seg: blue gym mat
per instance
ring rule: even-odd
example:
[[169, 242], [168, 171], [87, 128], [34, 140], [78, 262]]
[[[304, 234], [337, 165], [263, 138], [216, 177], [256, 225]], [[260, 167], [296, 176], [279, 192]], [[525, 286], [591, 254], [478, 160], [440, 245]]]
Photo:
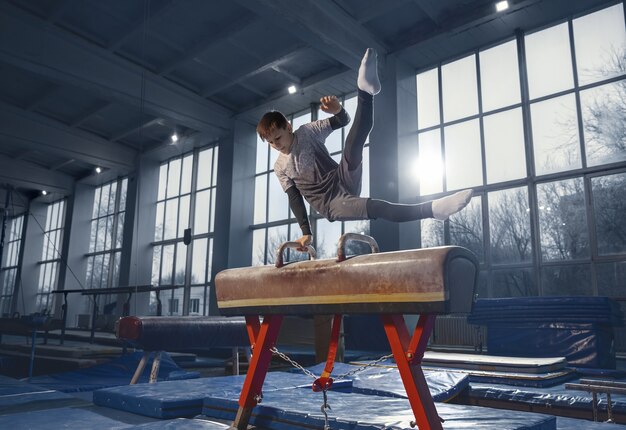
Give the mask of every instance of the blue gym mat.
[[[558, 407], [565, 408], [583, 409], [591, 411], [592, 407], [592, 398], [591, 394], [583, 391], [565, 389], [565, 383], [553, 387], [539, 388], [519, 387], [507, 385], [484, 384], [471, 382], [470, 385], [469, 396], [473, 398], [501, 400], [526, 404]], [[626, 413], [626, 395], [611, 394], [612, 408], [615, 413]], [[607, 406], [605, 394], [598, 394], [599, 401], [598, 406], [600, 410], [606, 410]], [[580, 379], [574, 379], [571, 383], [578, 383]], [[621, 382], [626, 381], [622, 378]]]
[[[123, 355], [106, 363], [79, 370], [48, 375], [44, 375], [30, 378], [29, 382], [51, 390], [55, 390], [63, 392], [78, 392], [91, 391], [101, 388], [125, 385], [129, 384], [142, 357], [144, 352], [136, 352]], [[201, 375], [197, 372], [189, 372], [182, 369], [174, 362], [169, 354], [162, 352], [158, 381], [171, 380], [183, 380], [197, 378]], [[154, 356], [151, 355], [138, 382], [148, 382]]]
[[4, 413], [28, 411], [85, 404], [81, 400], [67, 394], [4, 376], [0, 375], [0, 413]]
[[[156, 384], [140, 384], [132, 386], [115, 387], [94, 391], [93, 402], [98, 405], [109, 407], [156, 418], [169, 418], [190, 416], [201, 413], [203, 399], [208, 396], [238, 398], [246, 375], [240, 375], [197, 379], [186, 381], [167, 381]], [[405, 397], [404, 388], [396, 369], [378, 368], [370, 368], [364, 373], [354, 376], [354, 380], [339, 380], [334, 382], [332, 391], [350, 391], [356, 385], [355, 392], [401, 397]], [[467, 376], [448, 372], [433, 372], [426, 375], [426, 379], [434, 399], [438, 401], [446, 401], [468, 386]], [[301, 373], [277, 372], [268, 372], [263, 388], [264, 393], [280, 390], [296, 388], [310, 389], [313, 379]], [[339, 375], [357, 367], [337, 362], [333, 375]], [[311, 368], [318, 375], [318, 370], [319, 365]]]
[[[195, 379], [183, 381], [166, 381], [155, 384], [142, 384], [114, 387], [98, 390], [93, 393], [93, 404], [122, 410], [146, 416], [158, 418], [171, 418], [192, 416], [201, 413], [203, 399], [209, 395], [224, 396], [238, 398], [246, 375], [238, 375]], [[271, 372], [267, 374], [263, 388], [264, 392], [304, 387], [310, 388], [314, 380], [306, 375], [291, 374], [284, 372]], [[345, 388], [349, 381], [339, 381], [337, 389]]]
[[[352, 380], [352, 388], [351, 392], [384, 396], [407, 398], [406, 393], [398, 369], [394, 367], [382, 367], [372, 366], [344, 378]], [[466, 374], [444, 370], [433, 371], [425, 371], [424, 374], [431, 394], [435, 402], [446, 402], [468, 387], [470, 379]], [[360, 366], [342, 363], [335, 363], [331, 377], [337, 377], [360, 368]], [[306, 368], [316, 375], [320, 375], [325, 366], [325, 362]], [[292, 369], [294, 373], [299, 371], [296, 369]]]
[[187, 430], [219, 430], [228, 429], [228, 425], [209, 420], [197, 419], [181, 419], [157, 421], [140, 424], [127, 424], [86, 409], [65, 407], [57, 409], [13, 414], [0, 416], [0, 429], [26, 430], [50, 428], [54, 429], [111, 430], [131, 429], [158, 430], [182, 429]]
[[[415, 420], [407, 399], [367, 395], [352, 393], [331, 392], [328, 396], [328, 403], [332, 409], [328, 411], [329, 417], [329, 424], [333, 430], [411, 430], [410, 421]], [[250, 423], [265, 428], [280, 430], [323, 428], [324, 418], [321, 412], [322, 397], [321, 393], [296, 394], [293, 389], [268, 392], [264, 392], [263, 402], [253, 409]], [[446, 430], [488, 429], [509, 430], [556, 430], [556, 417], [531, 413], [437, 403], [438, 414], [445, 420], [444, 426]], [[227, 420], [234, 420], [238, 407], [237, 399], [231, 398], [206, 397], [202, 412], [207, 416]]]

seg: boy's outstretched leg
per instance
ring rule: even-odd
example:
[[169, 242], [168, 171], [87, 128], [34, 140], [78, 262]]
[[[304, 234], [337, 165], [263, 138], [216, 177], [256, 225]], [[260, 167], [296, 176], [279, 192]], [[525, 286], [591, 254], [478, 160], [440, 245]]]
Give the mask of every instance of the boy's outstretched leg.
[[362, 58], [360, 67], [358, 72], [357, 87], [361, 90], [366, 92], [371, 95], [375, 95], [379, 93], [381, 89], [381, 85], [379, 80], [377, 66], [377, 54], [375, 50], [371, 48], [368, 48], [365, 53], [364, 57]]
[[435, 218], [440, 220], [444, 220], [463, 209], [469, 202], [474, 192], [471, 189], [458, 192], [452, 195], [448, 196], [432, 201], [416, 204], [404, 204], [392, 203], [382, 200], [372, 199], [368, 199], [366, 206], [367, 214], [369, 219], [383, 219], [394, 222], [404, 222], [430, 218]]
[[432, 201], [432, 207], [433, 217], [439, 220], [445, 220], [451, 215], [460, 211], [468, 204], [472, 197], [473, 193], [472, 189], [467, 189], [448, 196]]

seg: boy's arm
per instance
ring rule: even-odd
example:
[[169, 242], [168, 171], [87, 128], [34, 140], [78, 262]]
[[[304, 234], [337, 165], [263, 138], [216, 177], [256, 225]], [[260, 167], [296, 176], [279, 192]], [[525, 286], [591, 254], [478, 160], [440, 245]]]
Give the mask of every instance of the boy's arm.
[[350, 123], [350, 117], [346, 110], [342, 107], [340, 112], [334, 115], [333, 117], [329, 118], [329, 120], [332, 130], [336, 130], [345, 126]]
[[297, 240], [302, 246], [302, 250], [312, 242], [312, 235], [304, 201], [302, 196], [297, 187], [293, 186], [288, 188], [286, 192], [288, 196], [290, 208], [296, 218], [304, 236]]
[[333, 96], [325, 96], [320, 99], [320, 109], [327, 113], [335, 115], [329, 119], [332, 130], [336, 130], [349, 124], [350, 120], [350, 117], [343, 107], [341, 105], [337, 97]]

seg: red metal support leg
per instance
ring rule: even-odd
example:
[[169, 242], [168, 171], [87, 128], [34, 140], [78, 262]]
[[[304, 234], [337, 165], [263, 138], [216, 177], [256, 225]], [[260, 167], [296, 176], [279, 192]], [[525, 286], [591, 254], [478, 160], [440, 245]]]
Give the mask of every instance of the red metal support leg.
[[410, 338], [403, 316], [395, 314], [393, 315], [381, 315], [385, 330], [414, 415], [416, 419], [416, 424], [420, 430], [443, 430], [441, 420], [437, 413], [435, 405], [427, 385], [421, 366], [421, 360], [434, 325], [435, 315], [421, 315], [419, 319], [412, 337]]
[[262, 395], [262, 386], [272, 358], [272, 352], [270, 351], [275, 345], [283, 317], [282, 315], [268, 315], [263, 318], [263, 323], [259, 326], [258, 318], [255, 319], [251, 317], [246, 317], [249, 336], [254, 339], [252, 358], [248, 370], [239, 399], [239, 408], [233, 426], [239, 430], [246, 430], [253, 409], [260, 400]]

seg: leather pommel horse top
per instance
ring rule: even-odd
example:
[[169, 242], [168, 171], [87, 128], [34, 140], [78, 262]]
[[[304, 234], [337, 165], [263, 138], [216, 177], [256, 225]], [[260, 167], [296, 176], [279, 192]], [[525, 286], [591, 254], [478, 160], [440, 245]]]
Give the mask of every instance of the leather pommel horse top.
[[365, 313], [418, 313], [441, 314], [471, 311], [478, 270], [478, 263], [473, 253], [456, 245], [432, 248], [378, 253], [354, 256], [341, 261], [333, 259], [300, 261], [286, 264], [281, 267], [265, 266], [230, 269], [220, 272], [215, 279], [218, 305], [222, 315], [296, 314]]

